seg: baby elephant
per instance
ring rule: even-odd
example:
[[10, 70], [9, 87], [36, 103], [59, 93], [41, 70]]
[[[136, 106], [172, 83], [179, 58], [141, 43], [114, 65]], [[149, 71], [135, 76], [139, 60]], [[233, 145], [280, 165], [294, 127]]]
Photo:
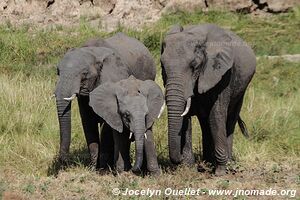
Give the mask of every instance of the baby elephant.
[[[163, 110], [164, 104], [164, 96], [159, 86], [154, 81], [150, 80], [143, 81], [136, 79], [133, 75], [128, 78], [115, 83], [109, 82], [102, 84], [90, 93], [90, 105], [97, 114], [108, 124], [114, 129], [113, 133], [114, 143], [114, 161], [116, 170], [120, 172], [124, 170], [127, 171], [131, 168], [130, 157], [130, 147], [131, 137], [134, 136], [135, 142], [135, 163], [132, 169], [133, 173], [138, 173], [141, 171], [142, 165], [147, 166], [147, 168], [151, 174], [159, 174], [160, 172], [157, 159], [152, 128], [154, 121], [160, 115]], [[143, 158], [145, 154], [146, 159]]]

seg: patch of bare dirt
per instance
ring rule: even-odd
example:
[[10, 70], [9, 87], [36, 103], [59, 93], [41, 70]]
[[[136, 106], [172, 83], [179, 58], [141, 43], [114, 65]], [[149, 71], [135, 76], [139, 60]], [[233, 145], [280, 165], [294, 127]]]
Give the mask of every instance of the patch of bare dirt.
[[33, 24], [39, 27], [48, 27], [60, 25], [65, 26], [70, 26], [77, 25], [81, 20], [85, 20], [89, 22], [94, 26], [99, 27], [107, 31], [112, 31], [121, 24], [126, 27], [138, 28], [156, 21], [164, 14], [174, 12], [181, 10], [191, 11], [197, 9], [201, 9], [205, 10], [212, 9], [222, 9], [246, 13], [256, 12], [257, 13], [266, 12], [272, 13], [285, 12], [297, 4], [299, 4], [299, 0], [288, 0], [284, 1], [272, 0], [230, 0], [226, 1], [220, 0], [201, 0], [197, 1], [191, 0], [0, 0], [0, 23], [10, 23], [14, 25], [27, 24]]

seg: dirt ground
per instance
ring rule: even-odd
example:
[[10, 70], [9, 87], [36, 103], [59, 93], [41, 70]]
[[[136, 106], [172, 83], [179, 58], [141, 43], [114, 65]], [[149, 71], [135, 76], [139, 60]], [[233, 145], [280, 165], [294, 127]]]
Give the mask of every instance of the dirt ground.
[[205, 11], [213, 9], [223, 10], [227, 10], [244, 13], [252, 13], [255, 15], [265, 15], [269, 13], [276, 13], [285, 12], [291, 9], [296, 5], [299, 4], [299, 0], [287, 0], [283, 1], [273, 0], [232, 0], [228, 1], [214, 0], [202, 0], [198, 1], [188, 0], [59, 0], [1, 0], [0, 5], [0, 23], [8, 23], [14, 25], [28, 24], [46, 28], [56, 28], [62, 26], [77, 26], [83, 21], [89, 22], [92, 26], [101, 28], [106, 31], [113, 31], [121, 25], [125, 27], [135, 28], [139, 28], [157, 21], [163, 15], [176, 12], [179, 10], [192, 11], [201, 9]]

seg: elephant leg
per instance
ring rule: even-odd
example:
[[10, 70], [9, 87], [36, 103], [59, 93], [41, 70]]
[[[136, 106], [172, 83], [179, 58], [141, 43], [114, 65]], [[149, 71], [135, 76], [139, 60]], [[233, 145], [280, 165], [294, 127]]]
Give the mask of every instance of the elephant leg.
[[216, 160], [216, 172], [215, 170], [216, 175], [222, 175], [226, 173], [226, 165], [228, 161], [227, 136], [226, 130], [227, 108], [228, 104], [226, 104], [226, 99], [224, 96], [220, 95], [220, 96], [217, 100], [213, 106], [211, 111], [209, 115], [209, 123], [212, 136], [214, 143], [214, 153]]
[[143, 160], [141, 168], [141, 172], [146, 173], [147, 171], [147, 163], [146, 154], [146, 150], [144, 147], [143, 152]]
[[203, 155], [203, 159], [204, 161], [215, 165], [214, 148], [214, 143], [210, 129], [209, 123], [207, 118], [200, 118], [200, 116], [198, 116], [198, 119], [201, 127], [202, 133], [202, 141]]
[[227, 135], [228, 157], [229, 161], [232, 161], [232, 157], [233, 141], [233, 135], [235, 128], [235, 126], [237, 122], [242, 105], [243, 101], [243, 99], [244, 93], [238, 100], [232, 103], [232, 101], [230, 104], [228, 110], [228, 114], [226, 127]]
[[103, 126], [101, 133], [100, 146], [98, 162], [98, 166], [97, 167], [101, 169], [105, 169], [108, 167], [112, 167], [114, 162], [114, 149], [113, 132], [112, 128], [106, 123], [104, 123]]
[[87, 96], [81, 96], [78, 98], [79, 112], [80, 110], [81, 119], [85, 136], [86, 140], [89, 150], [91, 158], [91, 162], [92, 166], [96, 167], [98, 156], [100, 139], [99, 141], [99, 132], [98, 125], [99, 119], [90, 106], [88, 105], [89, 101], [89, 97]]
[[145, 154], [146, 154], [144, 158], [146, 158], [147, 159], [143, 159], [147, 161], [147, 169], [149, 170], [150, 174], [154, 175], [158, 175], [160, 174], [160, 170], [158, 165], [156, 149], [155, 148], [154, 138], [152, 130], [152, 128], [148, 130], [147, 130], [146, 134], [147, 136], [147, 140], [145, 137]]
[[229, 134], [231, 135], [227, 135], [227, 148], [228, 160], [229, 162], [233, 160], [232, 158], [233, 146], [233, 133]]
[[114, 156], [115, 170], [118, 172], [128, 171], [131, 169], [130, 156], [130, 146], [129, 133], [120, 133], [116, 131], [113, 131], [114, 147]]
[[182, 153], [183, 159], [182, 163], [190, 165], [195, 163], [195, 159], [193, 154], [192, 143], [192, 132], [191, 117], [185, 117], [183, 121], [182, 134], [181, 141], [182, 147]]

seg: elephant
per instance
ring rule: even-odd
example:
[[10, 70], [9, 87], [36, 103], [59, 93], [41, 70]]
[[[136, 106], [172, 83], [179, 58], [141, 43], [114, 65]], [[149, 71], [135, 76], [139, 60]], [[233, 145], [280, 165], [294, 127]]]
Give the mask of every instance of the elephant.
[[[72, 49], [67, 52], [58, 64], [57, 69], [58, 79], [54, 94], [56, 98], [57, 109], [60, 133], [60, 139], [59, 160], [65, 162], [68, 160], [68, 156], [71, 139], [71, 101], [77, 96], [78, 103], [83, 129], [90, 154], [92, 166], [99, 168], [105, 168], [113, 162], [113, 149], [110, 149], [113, 140], [110, 127], [103, 122], [89, 105], [89, 93], [98, 86], [107, 82], [116, 82], [120, 80], [125, 79], [132, 75], [141, 80], [154, 80], [156, 75], [156, 69], [153, 58], [150, 52], [141, 42], [122, 33], [117, 33], [111, 37], [104, 39], [91, 39], [84, 43], [81, 47]], [[99, 136], [98, 124], [103, 125], [100, 139]]]
[[192, 137], [191, 116], [196, 116], [200, 124], [202, 132], [203, 160], [213, 164], [215, 175], [222, 175], [226, 173], [226, 165], [232, 158], [233, 134], [237, 121], [243, 133], [247, 137], [248, 132], [245, 124], [240, 117], [240, 113], [246, 89], [254, 74], [256, 69], [256, 58], [253, 51], [241, 38], [231, 31], [225, 30], [213, 24], [202, 24], [183, 27], [179, 25], [174, 25], [166, 34], [162, 43], [161, 52], [161, 60], [162, 76], [166, 92], [166, 101], [168, 113], [168, 136], [169, 156], [172, 163], [177, 164], [193, 164], [195, 160], [192, 149]]
[[[155, 175], [160, 173], [156, 154], [152, 129], [153, 123], [161, 114], [164, 108], [164, 97], [161, 89], [154, 81], [150, 80], [143, 81], [136, 79], [133, 75], [128, 78], [115, 83], [111, 82], [107, 82], [99, 86], [90, 93], [90, 102], [89, 104], [93, 109], [105, 122], [111, 126], [113, 130], [114, 148], [114, 161], [116, 170], [119, 172], [130, 170], [131, 166], [129, 153], [130, 147], [130, 141], [133, 135], [135, 140], [135, 163], [132, 169], [133, 172], [138, 173], [142, 172], [142, 165], [146, 166], [149, 172]], [[145, 153], [146, 159], [143, 157]]]

